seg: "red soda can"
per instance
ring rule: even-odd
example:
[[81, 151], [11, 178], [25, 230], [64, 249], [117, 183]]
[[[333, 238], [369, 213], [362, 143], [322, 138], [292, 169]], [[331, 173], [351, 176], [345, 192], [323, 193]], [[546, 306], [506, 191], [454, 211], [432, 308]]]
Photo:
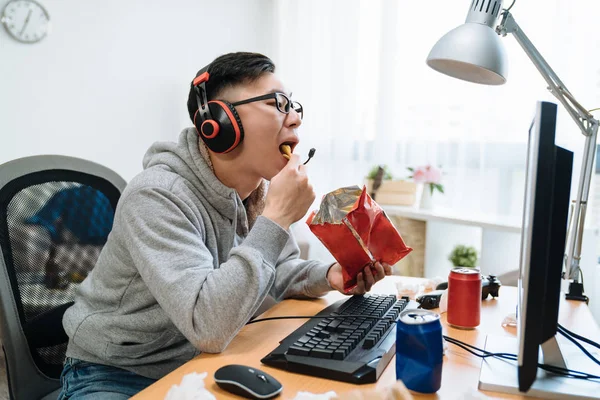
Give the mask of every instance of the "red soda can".
[[482, 282], [481, 275], [478, 269], [472, 268], [459, 267], [451, 270], [448, 279], [448, 294], [447, 323], [455, 327], [470, 329], [477, 327], [480, 323], [482, 288]]

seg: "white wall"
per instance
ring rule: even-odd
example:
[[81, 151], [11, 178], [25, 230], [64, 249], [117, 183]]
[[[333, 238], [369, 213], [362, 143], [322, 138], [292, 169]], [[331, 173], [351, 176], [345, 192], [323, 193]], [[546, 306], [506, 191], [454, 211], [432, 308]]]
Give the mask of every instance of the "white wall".
[[257, 51], [269, 55], [271, 47], [272, 0], [173, 0], [169, 1], [147, 0], [40, 0], [51, 16], [52, 33], [41, 42], [33, 45], [22, 44], [12, 39], [4, 29], [0, 27], [0, 163], [20, 157], [38, 154], [61, 154], [89, 159], [110, 167], [128, 180], [141, 171], [141, 159], [149, 145], [157, 140], [175, 140], [183, 127], [190, 126], [186, 105], [189, 84], [198, 70], [217, 56], [232, 51]]

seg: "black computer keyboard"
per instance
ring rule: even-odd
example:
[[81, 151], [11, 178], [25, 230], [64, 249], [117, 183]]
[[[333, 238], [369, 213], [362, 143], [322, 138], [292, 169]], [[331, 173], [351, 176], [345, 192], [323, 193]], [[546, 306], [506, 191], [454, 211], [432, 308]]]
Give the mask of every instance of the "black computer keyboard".
[[[354, 383], [371, 383], [377, 380], [395, 353], [396, 327], [395, 321], [400, 313], [408, 305], [408, 298], [397, 299], [396, 296], [367, 294], [363, 296], [355, 296], [336, 302], [320, 312], [315, 316], [334, 316], [338, 318], [311, 319], [280, 342], [279, 346], [260, 361], [267, 365], [299, 373]], [[365, 315], [384, 318], [380, 320], [362, 317], [349, 317], [353, 315]]]

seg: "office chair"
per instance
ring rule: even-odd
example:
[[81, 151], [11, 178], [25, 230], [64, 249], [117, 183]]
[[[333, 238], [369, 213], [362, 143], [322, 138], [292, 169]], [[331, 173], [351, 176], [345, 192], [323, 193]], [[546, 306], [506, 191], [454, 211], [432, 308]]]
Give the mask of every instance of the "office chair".
[[62, 370], [68, 339], [62, 326], [62, 315], [73, 302], [76, 288], [93, 267], [111, 229], [117, 203], [126, 183], [119, 175], [107, 168], [89, 161], [65, 156], [33, 156], [19, 159], [0, 165], [0, 333], [6, 360], [10, 397], [16, 399], [56, 399], [60, 390], [60, 374]]

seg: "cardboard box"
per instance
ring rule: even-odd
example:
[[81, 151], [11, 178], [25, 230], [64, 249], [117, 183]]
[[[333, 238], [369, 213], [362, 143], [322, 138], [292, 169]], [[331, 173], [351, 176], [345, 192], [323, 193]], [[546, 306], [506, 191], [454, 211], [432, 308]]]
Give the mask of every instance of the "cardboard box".
[[[415, 204], [416, 200], [417, 184], [414, 182], [402, 180], [384, 180], [381, 185], [375, 193], [375, 201], [380, 204], [395, 205], [411, 206]], [[365, 183], [369, 194], [373, 193], [372, 186], [373, 188], [373, 180], [367, 180]]]

